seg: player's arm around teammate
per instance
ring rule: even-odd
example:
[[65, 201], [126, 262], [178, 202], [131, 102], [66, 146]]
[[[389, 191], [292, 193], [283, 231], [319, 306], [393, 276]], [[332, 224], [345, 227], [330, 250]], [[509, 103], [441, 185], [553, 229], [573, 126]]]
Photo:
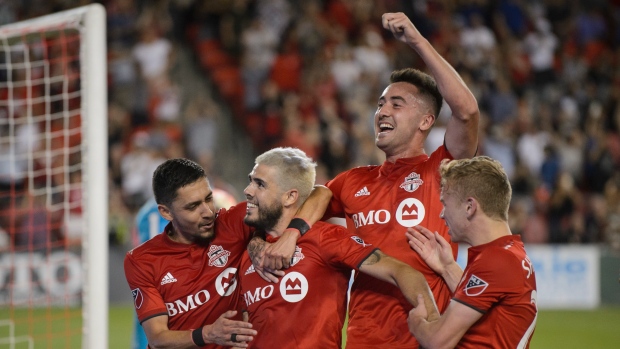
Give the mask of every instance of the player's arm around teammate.
[[[206, 325], [202, 327], [200, 333], [202, 341], [207, 344], [213, 344], [243, 348], [248, 346], [246, 342], [251, 341], [257, 332], [251, 328], [252, 326], [249, 322], [230, 320], [238, 313], [235, 311], [228, 311], [220, 316], [214, 323]], [[168, 329], [168, 316], [158, 316], [147, 320], [142, 323], [144, 329], [146, 334], [149, 339], [149, 346], [153, 349], [193, 349], [197, 347], [196, 342], [198, 333], [193, 331], [172, 331]], [[231, 342], [233, 332], [236, 336], [237, 342]]]
[[[265, 242], [261, 237], [256, 237], [251, 240], [248, 246], [249, 253], [255, 268], [264, 279], [268, 281], [277, 282], [277, 278], [270, 274], [281, 276], [282, 272], [276, 272], [284, 268], [288, 268], [295, 249], [297, 241], [301, 235], [300, 227], [288, 227], [278, 241], [272, 244]], [[295, 218], [300, 219], [305, 222], [308, 228], [321, 219], [329, 203], [332, 196], [331, 190], [322, 185], [315, 185], [311, 193], [303, 204], [296, 213]], [[270, 272], [266, 275], [262, 270]]]
[[359, 271], [399, 287], [406, 299], [416, 308], [420, 303], [420, 299], [425, 300], [422, 304], [425, 308], [426, 317], [431, 321], [439, 318], [439, 313], [429, 286], [422, 274], [405, 263], [397, 259], [387, 255], [377, 249], [365, 259], [359, 267]]

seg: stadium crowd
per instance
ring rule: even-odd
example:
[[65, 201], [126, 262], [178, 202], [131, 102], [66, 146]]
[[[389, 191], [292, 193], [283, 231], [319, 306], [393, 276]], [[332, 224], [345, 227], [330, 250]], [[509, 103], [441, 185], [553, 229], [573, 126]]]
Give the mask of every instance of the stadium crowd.
[[[422, 62], [381, 28], [381, 13], [403, 11], [436, 49], [456, 68], [476, 97], [481, 111], [479, 155], [487, 155], [500, 161], [508, 174], [515, 192], [510, 210], [510, 227], [528, 243], [604, 243], [620, 250], [620, 0], [599, 1], [525, 0], [380, 1], [376, 0], [242, 0], [228, 1], [160, 0], [156, 1], [104, 0], [108, 18], [110, 219], [114, 237], [125, 239], [138, 208], [151, 197], [151, 173], [165, 158], [186, 157], [196, 160], [216, 177], [217, 116], [231, 114], [252, 140], [257, 154], [275, 146], [295, 146], [319, 162], [317, 183], [324, 183], [336, 174], [352, 167], [383, 162], [382, 154], [373, 143], [373, 116], [379, 94], [393, 69], [409, 67], [423, 68]], [[182, 44], [192, 48], [206, 79], [213, 81], [217, 93], [212, 96], [196, 95], [175, 78], [176, 48]], [[85, 0], [5, 2], [0, 8], [0, 25], [90, 3]], [[427, 142], [427, 152], [442, 144], [447, 111], [446, 104]], [[233, 195], [241, 199], [241, 188], [232, 188], [219, 180]]]

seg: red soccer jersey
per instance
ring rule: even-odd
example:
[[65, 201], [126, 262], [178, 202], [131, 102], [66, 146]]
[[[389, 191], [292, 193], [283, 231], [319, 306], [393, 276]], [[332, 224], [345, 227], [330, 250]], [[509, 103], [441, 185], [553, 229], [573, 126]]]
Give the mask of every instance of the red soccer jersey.
[[495, 240], [489, 243], [469, 248], [468, 253], [468, 263], [454, 296], [454, 300], [466, 305], [484, 314], [464, 335], [457, 346], [459, 348], [528, 348], [530, 340], [535, 328], [537, 313], [536, 298], [537, 300], [536, 282], [533, 266], [518, 235], [510, 235]]
[[[238, 297], [236, 273], [247, 244], [251, 236], [250, 228], [242, 222], [246, 212], [246, 205], [243, 203], [232, 207], [227, 211], [223, 209], [219, 211], [215, 224], [215, 237], [208, 246], [182, 244], [172, 241], [168, 236], [169, 224], [165, 231], [127, 253], [124, 263], [125, 274], [132, 293], [138, 318], [141, 323], [150, 318], [162, 315], [168, 315], [168, 329], [173, 330], [190, 330], [212, 323], [227, 310], [236, 310]], [[211, 345], [204, 348], [219, 348], [219, 346]]]
[[342, 329], [346, 314], [346, 301], [348, 284], [352, 269], [356, 269], [376, 248], [363, 242], [359, 237], [352, 235], [342, 227], [318, 221], [310, 231], [298, 240], [291, 267], [285, 270], [286, 274], [277, 284], [265, 282], [255, 271], [248, 254], [244, 254], [239, 273], [241, 293], [240, 307], [249, 311], [249, 321], [258, 333], [250, 344], [250, 348], [295, 348], [299, 349], [332, 348], [340, 348], [342, 340]]
[[[429, 156], [423, 155], [412, 158], [400, 159], [393, 163], [385, 161], [381, 166], [358, 167], [342, 173], [326, 184], [334, 194], [324, 217], [346, 217], [347, 229], [380, 249], [385, 253], [403, 261], [423, 273], [432, 291], [439, 310], [443, 313], [451, 298], [450, 290], [442, 278], [431, 270], [415, 251], [409, 247], [405, 234], [407, 228], [421, 224], [432, 231], [436, 231], [449, 241], [448, 230], [440, 216], [443, 207], [440, 201], [440, 178], [438, 170], [441, 160], [452, 157], [442, 145]], [[347, 348], [416, 348], [418, 344], [414, 337], [410, 335], [407, 323], [408, 312], [412, 307], [397, 287], [360, 273], [356, 278], [352, 288], [349, 306], [349, 320], [347, 332]], [[455, 257], [459, 246], [452, 244]]]

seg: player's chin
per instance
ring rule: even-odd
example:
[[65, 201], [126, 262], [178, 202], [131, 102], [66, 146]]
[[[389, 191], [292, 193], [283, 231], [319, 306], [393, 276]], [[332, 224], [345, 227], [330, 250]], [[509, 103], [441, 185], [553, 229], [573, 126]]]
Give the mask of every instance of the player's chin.
[[210, 229], [203, 229], [200, 234], [200, 238], [205, 239], [209, 239], [213, 238], [215, 233], [213, 228], [208, 228]]

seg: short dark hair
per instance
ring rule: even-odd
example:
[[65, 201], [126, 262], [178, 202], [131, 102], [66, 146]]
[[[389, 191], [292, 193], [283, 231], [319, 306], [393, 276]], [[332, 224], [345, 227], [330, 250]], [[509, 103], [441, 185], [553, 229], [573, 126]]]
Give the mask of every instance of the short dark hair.
[[409, 83], [417, 87], [422, 98], [428, 99], [432, 103], [434, 116], [437, 118], [443, 102], [443, 98], [433, 77], [419, 70], [412, 68], [407, 68], [393, 71], [390, 77], [390, 83], [403, 82]]
[[200, 165], [193, 161], [182, 158], [177, 158], [168, 160], [159, 165], [153, 174], [152, 186], [156, 202], [163, 205], [170, 206], [177, 195], [177, 190], [187, 185], [194, 183], [199, 180], [207, 178], [206, 172]]

